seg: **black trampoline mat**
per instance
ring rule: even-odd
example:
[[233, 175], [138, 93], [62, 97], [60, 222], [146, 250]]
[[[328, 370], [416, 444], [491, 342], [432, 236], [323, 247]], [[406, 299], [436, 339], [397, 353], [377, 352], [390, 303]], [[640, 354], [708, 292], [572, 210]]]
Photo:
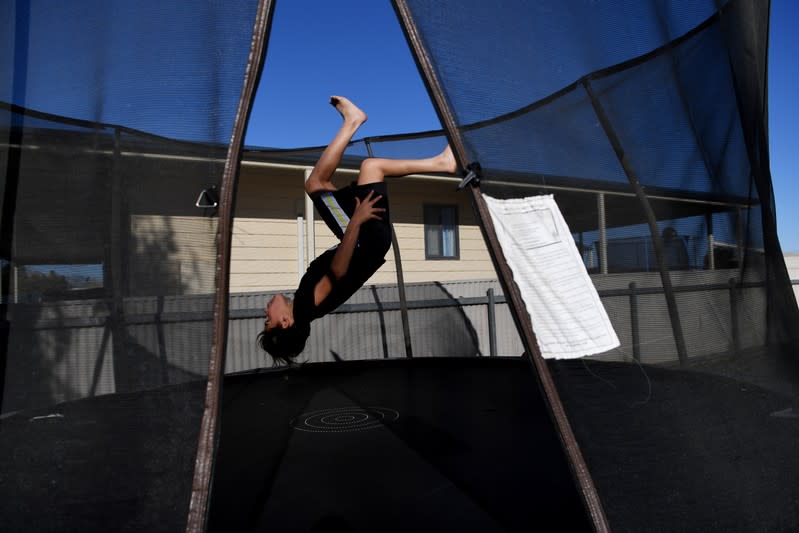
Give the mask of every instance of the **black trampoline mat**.
[[17, 413], [0, 421], [0, 532], [121, 531], [184, 531], [191, 493], [191, 485], [205, 391], [205, 382], [194, 382], [142, 392], [107, 395], [64, 403], [44, 409]]
[[464, 359], [427, 359], [315, 364], [297, 369], [227, 377], [225, 385], [222, 430], [211, 508], [211, 531], [404, 531], [423, 530], [484, 531], [527, 530], [551, 526], [570, 531], [590, 529], [548, 415], [541, 400], [528, 364], [520, 359]]
[[[527, 362], [519, 359], [444, 358], [311, 364], [290, 370], [269, 370], [226, 377], [221, 416], [221, 434], [211, 502], [211, 531], [421, 531], [589, 530], [589, 526], [561, 448]], [[791, 531], [799, 525], [799, 453], [799, 418], [782, 415], [793, 398], [737, 380], [701, 372], [613, 363], [573, 361], [550, 364], [613, 531]], [[101, 396], [8, 416], [0, 420], [0, 513], [3, 531], [182, 531], [185, 526], [205, 383], [198, 382], [151, 391]]]
[[[799, 416], [785, 416], [786, 412], [799, 413], [796, 397], [777, 387], [771, 390], [740, 380], [696, 370], [580, 360], [554, 362], [550, 365], [581, 450], [603, 501], [613, 531], [799, 531], [799, 454], [795, 451], [799, 438]], [[735, 358], [725, 366], [738, 363]]]

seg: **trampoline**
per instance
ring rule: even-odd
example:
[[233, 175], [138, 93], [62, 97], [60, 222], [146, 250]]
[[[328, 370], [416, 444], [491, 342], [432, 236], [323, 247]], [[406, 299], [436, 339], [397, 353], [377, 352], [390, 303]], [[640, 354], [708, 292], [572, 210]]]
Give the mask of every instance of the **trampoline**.
[[[532, 523], [566, 527], [571, 531], [590, 530], [548, 414], [532, 383], [529, 365], [520, 359], [450, 358], [317, 363], [285, 370], [267, 370], [226, 376], [222, 416], [223, 434], [215, 472], [210, 531], [405, 531], [419, 527], [473, 531], [522, 531]], [[4, 438], [0, 443], [0, 493], [16, 496], [2, 499], [0, 510], [8, 531], [57, 531], [66, 523], [76, 530], [166, 531], [179, 529], [187, 511], [189, 487], [163, 476], [168, 469], [191, 473], [194, 457], [188, 453], [171, 454], [170, 450], [193, 448], [197, 431], [178, 433], [166, 430], [177, 422], [171, 415], [181, 404], [202, 406], [203, 383], [196, 382], [146, 393], [120, 394], [66, 403], [47, 410], [18, 413], [1, 421]], [[135, 439], [116, 443], [119, 432], [136, 435]], [[31, 443], [24, 447], [13, 446], [15, 442]]]
[[[410, 529], [479, 531], [592, 530], [547, 410], [533, 383], [529, 362], [522, 358], [474, 358], [400, 359], [307, 364], [295, 368], [263, 370], [227, 375], [222, 410], [222, 433], [215, 471], [209, 531], [406, 531]], [[611, 520], [625, 520], [625, 531], [651, 530], [666, 526], [693, 531], [786, 530], [799, 519], [799, 489], [793, 481], [799, 462], [790, 445], [799, 439], [799, 419], [780, 416], [785, 408], [784, 396], [746, 383], [701, 372], [618, 363], [570, 362], [567, 369], [553, 367], [555, 379], [566, 388], [570, 415], [592, 421], [577, 434], [592, 441], [585, 454]], [[111, 395], [8, 416], [0, 422], [5, 437], [0, 443], [0, 493], [16, 495], [0, 502], [7, 530], [57, 531], [66, 523], [76, 529], [179, 530], [188, 505], [188, 486], [164, 478], [166, 471], [192, 472], [193, 455], [169, 450], [192, 449], [197, 432], [166, 431], [177, 422], [170, 414], [183, 404], [200, 408], [204, 383], [194, 382], [149, 392]], [[585, 374], [581, 390], [570, 390], [562, 371]], [[654, 457], [648, 453], [654, 446], [677, 455]], [[729, 486], [717, 484], [719, 473], [727, 471]], [[121, 443], [115, 436], [122, 432], [138, 437]], [[591, 401], [599, 391], [606, 399], [602, 404]], [[726, 423], [733, 412], [737, 418], [734, 427]], [[687, 475], [694, 480], [689, 487], [681, 482]], [[752, 521], [753, 507], [763, 513]]]
[[[327, 526], [343, 531], [459, 530], [466, 531], [592, 530], [542, 398], [534, 387], [529, 363], [521, 358], [449, 358], [309, 364], [301, 368], [227, 376], [222, 411], [223, 436], [220, 444], [210, 522], [212, 530], [265, 531], [324, 531]], [[782, 530], [799, 520], [799, 489], [792, 480], [799, 463], [789, 444], [799, 439], [799, 419], [779, 417], [786, 405], [784, 396], [737, 381], [700, 372], [625, 364], [578, 361], [554, 371], [556, 378], [583, 373], [582, 390], [573, 390], [563, 382], [570, 416], [591, 422], [577, 436], [592, 442], [585, 453], [611, 521], [625, 522], [624, 531], [643, 531], [663, 528], [698, 531]], [[645, 451], [655, 448], [675, 451], [676, 456], [653, 457]], [[717, 474], [731, 468], [728, 487], [717, 485]], [[753, 507], [763, 512], [755, 523], [750, 515]], [[736, 412], [736, 425], [731, 429], [725, 422]], [[689, 487], [681, 482], [688, 475], [694, 480]], [[601, 403], [591, 400], [600, 394], [607, 398]], [[640, 509], [631, 521], [629, 509]]]
[[[352, 142], [346, 164], [356, 165], [364, 155], [416, 155], [421, 144], [447, 139], [457, 159], [487, 257], [496, 269], [496, 283], [522, 347], [492, 356], [496, 339], [479, 338], [474, 296], [452, 296], [438, 278], [404, 296], [404, 283], [373, 290], [326, 319], [337, 322], [308, 346], [318, 361], [287, 369], [259, 369], [266, 361], [243, 353], [235, 372], [225, 376], [226, 350], [245, 343], [227, 332], [262, 327], [263, 294], [236, 295], [239, 307], [230, 308], [231, 247], [236, 194], [246, 126], [265, 61], [275, 2], [99, 1], [50, 5], [20, 0], [3, 4], [0, 28], [8, 52], [0, 64], [0, 171], [0, 372], [0, 529], [12, 531], [405, 531], [410, 530], [787, 531], [799, 525], [799, 456], [799, 314], [777, 236], [768, 151], [767, 98], [768, 3], [742, 0], [679, 2], [521, 2], [393, 0], [393, 6], [443, 130]], [[618, 349], [579, 360], [544, 360], [538, 352], [534, 328], [486, 210], [484, 192], [500, 199], [552, 193], [560, 203], [579, 252], [622, 343]], [[293, 165], [313, 162], [317, 149], [274, 152], [265, 147], [249, 154]], [[97, 282], [74, 291], [69, 283], [88, 276]], [[285, 226], [301, 227], [292, 208]]]
[[545, 407], [532, 384], [529, 366], [519, 359], [447, 358], [309, 364], [301, 368], [227, 376], [222, 412], [223, 434], [216, 468], [210, 519], [211, 531], [323, 531], [328, 524], [355, 531], [406, 531], [416, 529], [482, 531], [526, 530], [533, 522], [576, 530], [590, 530]]

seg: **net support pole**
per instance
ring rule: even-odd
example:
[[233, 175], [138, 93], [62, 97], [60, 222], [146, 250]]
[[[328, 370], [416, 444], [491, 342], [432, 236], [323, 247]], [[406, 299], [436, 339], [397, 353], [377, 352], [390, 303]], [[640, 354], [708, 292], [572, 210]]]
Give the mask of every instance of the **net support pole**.
[[662, 241], [658, 229], [656, 216], [647, 198], [642, 186], [629, 162], [613, 127], [593, 89], [588, 78], [584, 78], [582, 82], [584, 88], [589, 97], [596, 115], [639, 201], [644, 211], [650, 231], [657, 261], [679, 360], [681, 365], [685, 365], [687, 361], [687, 352], [678, 309], [670, 275], [666, 267]]
[[236, 191], [246, 130], [255, 94], [262, 71], [274, 9], [274, 0], [259, 0], [255, 15], [250, 49], [223, 172], [219, 203], [219, 222], [217, 232], [216, 289], [214, 302], [213, 327], [213, 338], [209, 360], [204, 409], [199, 433], [192, 488], [186, 527], [186, 533], [202, 533], [206, 529], [216, 449], [219, 438], [220, 407], [228, 328], [229, 308], [229, 282], [233, 219]]
[[[610, 530], [599, 496], [567, 417], [547, 364], [541, 356], [533, 330], [530, 317], [500, 246], [491, 217], [479, 186], [479, 179], [471, 179], [468, 186], [461, 185], [469, 190], [473, 208], [511, 312], [525, 348], [528, 359], [531, 363], [549, 409], [587, 512], [596, 531], [605, 533]], [[405, 0], [393, 0], [394, 7], [406, 38], [440, 121], [446, 131], [448, 140], [460, 168], [475, 167], [469, 164], [465, 143], [430, 58]]]
[[[399, 246], [394, 227], [392, 222], [391, 227], [391, 234], [392, 246], [396, 272], [401, 319], [405, 349], [405, 357], [412, 358], [413, 354], [409, 322], [408, 308], [404, 280], [404, 276]], [[370, 143], [366, 140], [365, 144], [369, 158], [374, 157]]]
[[400, 302], [401, 319], [403, 332], [403, 336], [405, 348], [405, 357], [412, 358], [413, 354], [409, 322], [408, 308], [404, 281], [404, 277], [401, 262], [401, 256], [395, 231], [392, 223], [391, 232], [392, 245], [396, 268], [398, 288], [398, 294]]
[[12, 94], [12, 103], [16, 102], [20, 104], [18, 113], [12, 108], [10, 113], [11, 119], [7, 138], [8, 144], [0, 218], [0, 260], [4, 261], [6, 272], [0, 272], [0, 413], [3, 405], [11, 328], [10, 305], [10, 298], [12, 290], [12, 269], [15, 264], [14, 250], [15, 220], [21, 165], [23, 118], [27, 79], [30, 33], [30, 8], [27, 2], [17, 0], [15, 9], [16, 17], [13, 23], [14, 37], [11, 53], [14, 59], [11, 84]]
[[[128, 386], [119, 382], [120, 378], [116, 369], [119, 362], [125, 360], [127, 355], [126, 346], [126, 332], [124, 303], [125, 287], [123, 282], [125, 275], [124, 270], [126, 250], [130, 235], [130, 227], [125, 199], [124, 183], [122, 174], [121, 149], [121, 132], [115, 127], [113, 139], [112, 179], [111, 196], [111, 220], [104, 267], [104, 284], [110, 308], [109, 316], [111, 335], [112, 356], [111, 361], [116, 389], [120, 391], [120, 385]], [[162, 328], [159, 324], [159, 334]]]

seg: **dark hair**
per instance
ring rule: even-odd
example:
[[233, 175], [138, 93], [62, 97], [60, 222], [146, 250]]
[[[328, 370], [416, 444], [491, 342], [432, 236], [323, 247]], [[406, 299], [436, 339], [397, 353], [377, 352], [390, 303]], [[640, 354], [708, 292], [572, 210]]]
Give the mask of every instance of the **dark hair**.
[[301, 326], [296, 324], [286, 328], [276, 327], [272, 329], [260, 332], [256, 339], [257, 344], [270, 355], [276, 364], [281, 363], [289, 365], [293, 363], [295, 358], [302, 352], [305, 346], [307, 339], [310, 334], [310, 325]]

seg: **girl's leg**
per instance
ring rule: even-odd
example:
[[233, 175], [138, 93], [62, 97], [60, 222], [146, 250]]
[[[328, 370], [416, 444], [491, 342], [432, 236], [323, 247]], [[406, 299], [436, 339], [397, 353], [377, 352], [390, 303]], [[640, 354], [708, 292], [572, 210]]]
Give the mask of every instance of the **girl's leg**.
[[455, 160], [449, 145], [445, 150], [436, 156], [424, 159], [402, 160], [375, 158], [368, 158], [362, 163], [358, 180], [358, 185], [381, 182], [387, 177], [396, 177], [411, 174], [437, 172], [454, 173], [457, 169]]
[[325, 149], [313, 169], [305, 185], [305, 189], [308, 194], [321, 190], [336, 190], [335, 186], [329, 181], [340, 163], [343, 153], [357, 130], [368, 118], [366, 114], [346, 98], [339, 96], [333, 96], [330, 100], [342, 116], [344, 122], [332, 141]]

